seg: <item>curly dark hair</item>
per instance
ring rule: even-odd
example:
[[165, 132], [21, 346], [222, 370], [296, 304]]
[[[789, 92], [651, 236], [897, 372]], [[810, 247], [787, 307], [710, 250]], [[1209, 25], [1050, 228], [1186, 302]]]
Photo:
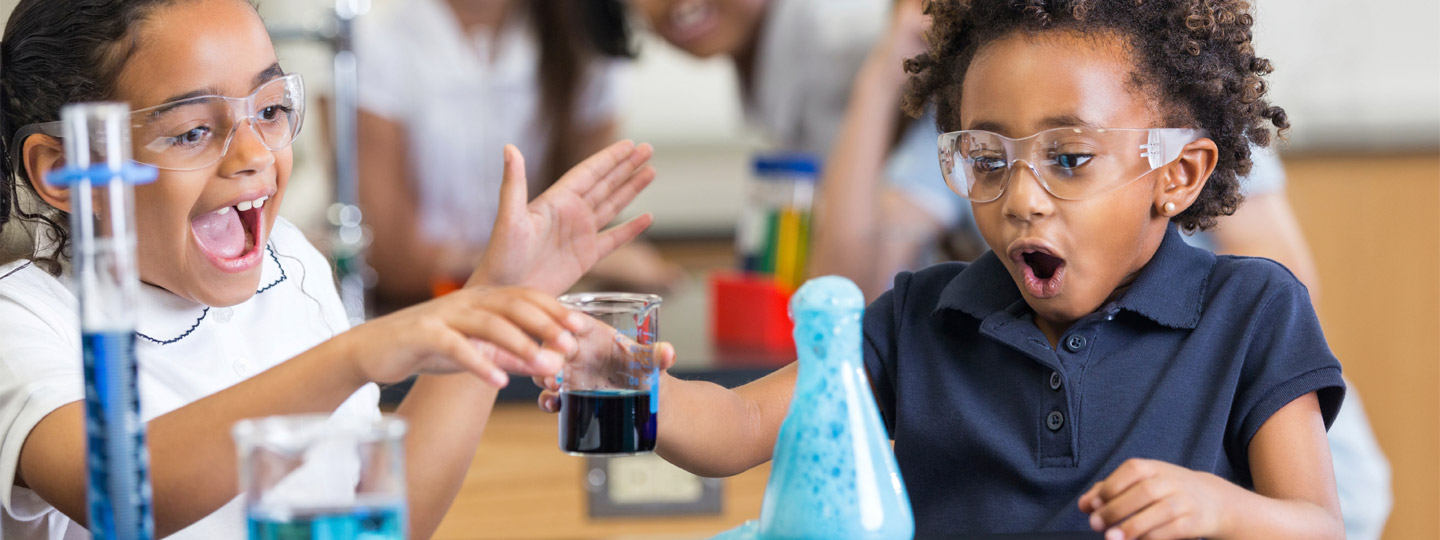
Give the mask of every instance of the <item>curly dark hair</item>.
[[61, 107], [68, 103], [104, 100], [113, 94], [116, 77], [135, 47], [133, 29], [157, 9], [180, 0], [22, 0], [14, 8], [0, 40], [0, 228], [16, 221], [29, 221], [43, 228], [55, 246], [53, 253], [32, 255], [35, 263], [53, 274], [60, 274], [62, 258], [67, 257], [69, 236], [63, 213], [52, 208], [30, 213], [21, 207], [19, 197], [22, 190], [37, 200], [32, 183], [23, 163], [12, 161], [25, 142], [12, 139], [24, 125], [58, 120]]
[[1269, 146], [1272, 136], [1267, 121], [1282, 134], [1290, 127], [1285, 111], [1265, 100], [1267, 87], [1263, 77], [1272, 71], [1271, 62], [1254, 54], [1250, 5], [1245, 0], [930, 0], [924, 9], [933, 19], [926, 52], [905, 62], [906, 71], [913, 74], [906, 87], [905, 112], [918, 117], [928, 103], [934, 102], [941, 131], [956, 130], [963, 77], [980, 46], [1016, 32], [1035, 34], [1051, 30], [1072, 31], [1088, 35], [1113, 34], [1125, 39], [1136, 63], [1134, 77], [1159, 101], [1169, 127], [1196, 127], [1206, 130], [1219, 149], [1218, 164], [1195, 203], [1172, 220], [1187, 231], [1211, 229], [1218, 216], [1233, 214], [1243, 199], [1238, 178], [1251, 172], [1251, 145]]

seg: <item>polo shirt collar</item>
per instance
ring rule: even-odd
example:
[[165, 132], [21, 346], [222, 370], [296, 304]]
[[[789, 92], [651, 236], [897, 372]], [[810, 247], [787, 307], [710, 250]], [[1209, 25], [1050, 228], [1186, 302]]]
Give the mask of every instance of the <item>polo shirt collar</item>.
[[[1209, 276], [1216, 257], [1208, 251], [1187, 245], [1181, 237], [1177, 227], [1172, 224], [1168, 228], [1157, 251], [1115, 305], [1119, 309], [1131, 311], [1163, 325], [1175, 328], [1194, 329], [1199, 321]], [[984, 254], [959, 274], [942, 290], [935, 312], [946, 309], [959, 310], [982, 320], [992, 314], [1006, 309], [1024, 298], [997, 255], [992, 251]]]
[[[203, 323], [211, 311], [211, 307], [187, 300], [164, 289], [141, 282], [137, 313], [137, 330], [141, 341], [162, 345], [167, 345], [178, 342], [187, 337]], [[261, 274], [257, 295], [286, 280], [287, 276], [271, 244], [266, 245], [267, 252], [263, 258]]]
[[1199, 324], [1209, 277], [1216, 260], [1215, 255], [1207, 250], [1188, 245], [1181, 237], [1177, 227], [1172, 224], [1168, 228], [1159, 248], [1117, 303], [1118, 308], [1134, 312], [1165, 326], [1183, 329], [1193, 329]]

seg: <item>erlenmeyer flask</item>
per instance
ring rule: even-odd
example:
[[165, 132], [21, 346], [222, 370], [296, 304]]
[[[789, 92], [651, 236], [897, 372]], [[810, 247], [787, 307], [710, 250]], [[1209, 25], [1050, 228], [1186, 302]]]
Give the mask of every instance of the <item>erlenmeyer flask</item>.
[[847, 279], [828, 275], [805, 283], [791, 298], [790, 311], [795, 324], [794, 336], [800, 364], [789, 413], [781, 426], [759, 524], [760, 537], [769, 540], [812, 539], [908, 539], [914, 536], [914, 524], [912, 512], [889, 440], [880, 418], [863, 366], [861, 328], [864, 299], [858, 287]]

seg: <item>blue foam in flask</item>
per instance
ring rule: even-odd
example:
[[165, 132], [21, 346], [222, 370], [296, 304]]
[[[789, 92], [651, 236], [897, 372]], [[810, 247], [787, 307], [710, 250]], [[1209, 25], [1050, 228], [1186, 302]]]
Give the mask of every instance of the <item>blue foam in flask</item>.
[[792, 297], [790, 307], [799, 362], [797, 380], [789, 412], [781, 427], [759, 522], [759, 537], [768, 540], [821, 539], [886, 540], [913, 538], [914, 526], [912, 511], [886, 431], [881, 422], [863, 365], [861, 327], [864, 299], [858, 287], [847, 279], [830, 275], [807, 281]]
[[49, 183], [69, 188], [71, 199], [70, 235], [73, 240], [71, 272], [79, 301], [85, 387], [85, 410], [88, 530], [96, 540], [148, 540], [154, 537], [144, 424], [140, 419], [135, 348], [135, 324], [140, 282], [137, 269], [132, 185], [155, 179], [156, 170], [130, 162], [130, 114], [127, 106], [119, 103], [85, 103], [66, 106], [62, 111], [66, 167], [46, 176]]

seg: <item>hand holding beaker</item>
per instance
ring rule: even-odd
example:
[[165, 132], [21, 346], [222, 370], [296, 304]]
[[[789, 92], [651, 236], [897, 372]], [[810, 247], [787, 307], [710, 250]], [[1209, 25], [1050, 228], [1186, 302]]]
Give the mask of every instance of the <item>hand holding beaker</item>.
[[560, 416], [560, 447], [568, 453], [590, 455], [629, 455], [654, 451], [658, 421], [660, 364], [657, 360], [659, 296], [619, 293], [569, 295], [559, 298], [562, 303], [595, 319], [591, 331], [580, 335], [578, 353], [564, 365], [555, 385], [558, 391]]

